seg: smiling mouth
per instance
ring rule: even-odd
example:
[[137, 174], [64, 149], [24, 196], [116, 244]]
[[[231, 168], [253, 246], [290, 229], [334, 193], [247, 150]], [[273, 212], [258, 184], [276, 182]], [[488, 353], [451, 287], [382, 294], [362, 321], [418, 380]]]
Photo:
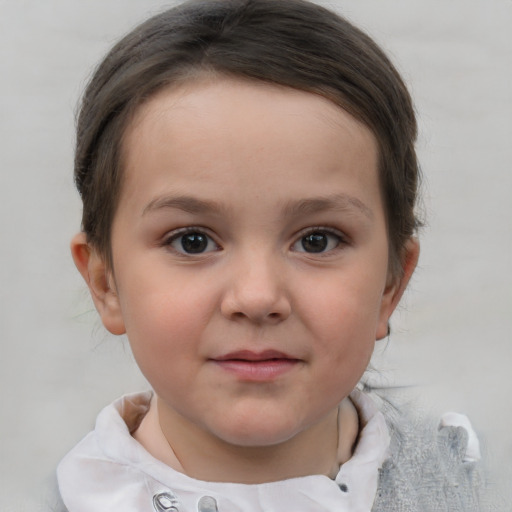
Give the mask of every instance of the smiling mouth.
[[243, 381], [262, 382], [267, 382], [275, 379], [290, 371], [302, 362], [301, 360], [275, 350], [269, 350], [258, 352], [244, 350], [229, 353], [210, 360], [223, 370]]

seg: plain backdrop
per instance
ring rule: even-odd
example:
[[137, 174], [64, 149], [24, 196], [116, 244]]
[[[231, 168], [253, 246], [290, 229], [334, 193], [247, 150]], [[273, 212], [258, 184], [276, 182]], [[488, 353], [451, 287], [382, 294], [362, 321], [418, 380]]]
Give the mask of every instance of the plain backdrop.
[[[407, 386], [425, 411], [436, 414], [452, 409], [469, 415], [480, 437], [497, 480], [512, 460], [512, 169], [512, 0], [333, 0], [324, 3], [338, 9], [371, 34], [388, 51], [407, 81], [415, 99], [421, 132], [418, 148], [424, 174], [423, 203], [427, 223], [421, 234], [422, 252], [419, 267], [400, 311], [393, 319], [391, 340], [380, 344], [374, 364], [380, 371], [376, 376], [388, 385]], [[57, 462], [93, 425], [98, 410], [121, 394], [147, 387], [135, 366], [125, 340], [105, 335], [68, 252], [69, 239], [80, 227], [80, 203], [72, 182], [74, 108], [94, 65], [118, 37], [148, 15], [162, 10], [166, 3], [155, 0], [0, 0], [0, 338], [1, 342], [0, 511], [33, 511], [45, 506], [47, 484], [51, 483]]]

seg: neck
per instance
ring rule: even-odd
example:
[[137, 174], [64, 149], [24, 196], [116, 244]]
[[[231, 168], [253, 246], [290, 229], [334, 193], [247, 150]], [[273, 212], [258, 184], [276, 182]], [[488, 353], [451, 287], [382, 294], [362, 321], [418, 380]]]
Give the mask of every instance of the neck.
[[150, 411], [134, 436], [152, 455], [178, 470], [194, 478], [205, 481], [228, 482], [251, 484], [269, 482], [316, 474], [322, 474], [334, 477], [340, 464], [344, 462], [351, 456], [358, 430], [358, 417], [352, 402], [347, 398], [339, 408], [332, 411], [320, 421], [286, 441], [270, 446], [241, 446], [228, 443], [195, 425], [183, 421], [180, 416], [157, 401], [153, 401]]

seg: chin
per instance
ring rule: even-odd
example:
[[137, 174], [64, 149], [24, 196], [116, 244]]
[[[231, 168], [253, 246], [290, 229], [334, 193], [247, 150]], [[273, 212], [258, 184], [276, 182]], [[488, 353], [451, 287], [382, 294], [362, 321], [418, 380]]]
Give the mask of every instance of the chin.
[[279, 445], [288, 441], [294, 437], [302, 430], [300, 426], [289, 421], [282, 417], [277, 421], [272, 421], [271, 418], [263, 416], [256, 419], [254, 416], [243, 421], [232, 419], [225, 424], [212, 431], [215, 435], [223, 441], [234, 446], [245, 447], [262, 447]]

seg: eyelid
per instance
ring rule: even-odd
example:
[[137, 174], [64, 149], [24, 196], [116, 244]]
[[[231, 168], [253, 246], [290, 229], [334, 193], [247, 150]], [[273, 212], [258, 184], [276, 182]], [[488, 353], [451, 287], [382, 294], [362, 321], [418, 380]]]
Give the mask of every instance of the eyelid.
[[[185, 227], [175, 229], [165, 234], [162, 238], [161, 245], [171, 250], [176, 254], [186, 257], [198, 257], [205, 256], [222, 249], [222, 248], [215, 238], [206, 227], [194, 226], [187, 226]], [[178, 251], [171, 244], [181, 237], [191, 233], [195, 233], [204, 235], [215, 244], [215, 249], [199, 253], [189, 253]]]
[[312, 233], [318, 232], [322, 232], [333, 235], [337, 236], [343, 241], [347, 243], [349, 242], [349, 238], [347, 234], [338, 228], [335, 228], [331, 226], [323, 225], [319, 225], [317, 226], [313, 226], [305, 228], [299, 231], [294, 237], [296, 240], [305, 236]]
[[343, 246], [349, 244], [349, 237], [342, 231], [336, 228], [325, 226], [312, 226], [302, 230], [297, 233], [291, 246], [291, 250], [293, 251], [293, 248], [301, 239], [310, 234], [318, 232], [337, 237], [339, 240], [339, 244], [334, 248], [330, 250], [323, 252], [313, 253], [309, 253], [306, 251], [294, 251], [303, 253], [317, 257], [327, 256], [340, 249], [340, 246]]

